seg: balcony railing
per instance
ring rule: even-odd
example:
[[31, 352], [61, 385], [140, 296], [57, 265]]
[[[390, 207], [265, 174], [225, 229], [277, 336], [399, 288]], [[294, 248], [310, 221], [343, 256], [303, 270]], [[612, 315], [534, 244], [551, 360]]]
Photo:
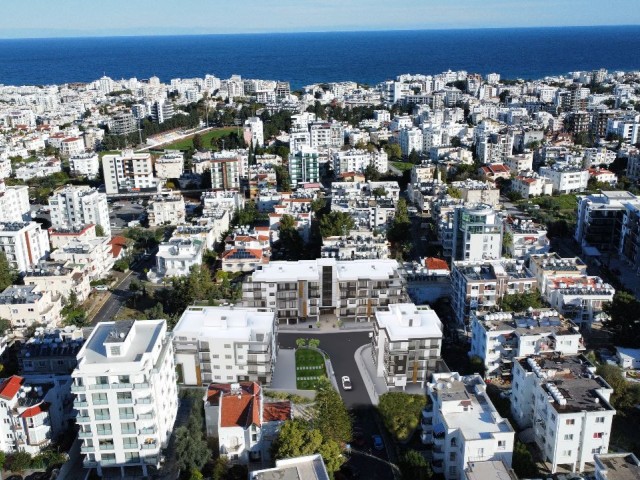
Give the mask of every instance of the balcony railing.
[[95, 447], [93, 446], [82, 446], [81, 449], [81, 453], [90, 453], [95, 452]]
[[155, 442], [148, 442], [150, 443], [145, 443], [141, 445], [141, 449], [146, 450], [156, 449], [158, 448], [158, 444]]
[[78, 433], [78, 438], [89, 438], [93, 436], [93, 432], [89, 431], [85, 432], [86, 431], [81, 431], [79, 432]]
[[149, 413], [141, 414], [138, 415], [138, 420], [150, 420], [154, 418], [155, 416], [156, 415], [152, 412]]

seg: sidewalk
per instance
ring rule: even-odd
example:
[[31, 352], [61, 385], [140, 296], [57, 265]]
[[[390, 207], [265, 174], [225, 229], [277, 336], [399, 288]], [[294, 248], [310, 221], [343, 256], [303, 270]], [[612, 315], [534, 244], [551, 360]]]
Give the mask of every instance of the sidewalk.
[[372, 404], [374, 405], [378, 405], [380, 395], [388, 392], [388, 389], [384, 380], [376, 376], [376, 368], [373, 362], [371, 350], [371, 345], [364, 345], [357, 349], [354, 356], [357, 366], [366, 388]]
[[284, 333], [301, 332], [316, 334], [347, 332], [365, 332], [372, 331], [373, 328], [371, 322], [364, 322], [346, 321], [339, 325], [338, 321], [326, 320], [323, 319], [318, 322], [308, 322], [292, 325], [280, 324], [278, 327], [279, 331]]

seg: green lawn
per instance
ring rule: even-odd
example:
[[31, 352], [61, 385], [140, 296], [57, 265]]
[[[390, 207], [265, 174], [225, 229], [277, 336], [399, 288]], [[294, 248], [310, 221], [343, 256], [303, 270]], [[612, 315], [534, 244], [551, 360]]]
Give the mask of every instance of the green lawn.
[[403, 172], [407, 170], [411, 170], [414, 165], [413, 163], [403, 162], [390, 162], [392, 166]]
[[[218, 138], [226, 136], [233, 132], [237, 132], [239, 128], [235, 127], [226, 127], [223, 128], [211, 130], [201, 135], [204, 146], [208, 148], [210, 144], [212, 138]], [[192, 137], [188, 137], [177, 141], [173, 143], [161, 146], [161, 148], [166, 149], [188, 150], [193, 147]]]
[[575, 194], [566, 194], [562, 195], [537, 197], [529, 200], [534, 204], [540, 205], [542, 209], [543, 208], [553, 210], [557, 208], [562, 211], [563, 210], [569, 210], [574, 211], [577, 207], [577, 199]]
[[326, 377], [324, 357], [317, 351], [304, 348], [300, 348], [295, 351], [296, 363], [296, 385], [298, 389], [306, 390], [310, 390], [314, 389], [318, 380], [322, 377]]

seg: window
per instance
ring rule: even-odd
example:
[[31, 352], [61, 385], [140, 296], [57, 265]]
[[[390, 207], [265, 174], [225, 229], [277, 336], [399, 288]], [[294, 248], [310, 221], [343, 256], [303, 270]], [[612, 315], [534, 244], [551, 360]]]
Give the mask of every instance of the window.
[[99, 442], [99, 449], [102, 450], [114, 450], [114, 444], [113, 439], [100, 439]]
[[573, 434], [565, 434], [564, 436], [564, 440], [573, 440]]
[[596, 417], [595, 422], [596, 423], [604, 423], [605, 419], [605, 417]]
[[96, 409], [95, 412], [95, 419], [98, 420], [109, 420], [110, 418], [109, 409]]
[[231, 348], [231, 344], [224, 344], [224, 348], [226, 349], [230, 349]]
[[97, 424], [96, 426], [98, 435], [107, 435], [112, 434], [112, 429], [111, 424]]
[[232, 359], [232, 355], [225, 355], [225, 359], [229, 359], [228, 360]]
[[136, 429], [135, 424], [134, 422], [123, 422], [125, 423], [121, 423], [121, 433], [124, 434], [134, 434], [136, 433]]
[[121, 375], [119, 376], [118, 377], [118, 381], [119, 383], [130, 384], [130, 376], [128, 375]]
[[[137, 452], [125, 452], [124, 457], [126, 462], [127, 461], [131, 460], [132, 461], [139, 460], [139, 453]], [[137, 444], [136, 447], [137, 449]]]
[[95, 393], [93, 394], [92, 395], [92, 403], [95, 405], [103, 405], [108, 403], [107, 393]]
[[499, 440], [498, 443], [498, 449], [500, 450], [504, 450], [506, 447], [506, 441], [504, 440]]
[[455, 476], [456, 474], [456, 467], [454, 466], [450, 466], [449, 468], [449, 472], [450, 476]]
[[450, 461], [455, 461], [456, 459], [456, 452], [451, 452], [449, 456]]
[[122, 419], [133, 419], [134, 417], [134, 411], [133, 407], [122, 407], [124, 408], [119, 408], [119, 418]]
[[106, 385], [109, 383], [108, 378], [107, 376], [98, 376], [100, 377], [96, 377], [96, 384], [99, 385]]
[[110, 349], [110, 356], [120, 356], [121, 353], [120, 346], [111, 346]]
[[138, 449], [137, 437], [124, 437], [123, 440], [123, 448], [126, 449]]
[[563, 456], [571, 456], [572, 454], [572, 450], [567, 450], [563, 451]]
[[575, 419], [567, 419], [565, 422], [566, 425], [574, 425], [575, 423]]
[[604, 434], [603, 432], [597, 432], [593, 434], [593, 438], [599, 439], [603, 438]]
[[132, 401], [133, 401], [131, 392], [118, 392], [117, 395], [117, 399], [118, 403], [132, 403]]

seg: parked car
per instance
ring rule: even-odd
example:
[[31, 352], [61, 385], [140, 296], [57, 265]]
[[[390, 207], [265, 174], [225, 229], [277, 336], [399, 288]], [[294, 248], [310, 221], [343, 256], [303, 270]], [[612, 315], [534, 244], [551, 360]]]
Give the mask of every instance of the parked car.
[[372, 437], [373, 443], [373, 447], [374, 449], [379, 451], [383, 450], [384, 446], [384, 444], [381, 436], [379, 435], [373, 435]]
[[342, 384], [342, 386], [344, 390], [352, 390], [352, 384], [349, 376], [344, 376], [341, 378]]
[[95, 285], [95, 290], [98, 291], [108, 291], [109, 289], [110, 288], [106, 285], [97, 285], [96, 287]]

